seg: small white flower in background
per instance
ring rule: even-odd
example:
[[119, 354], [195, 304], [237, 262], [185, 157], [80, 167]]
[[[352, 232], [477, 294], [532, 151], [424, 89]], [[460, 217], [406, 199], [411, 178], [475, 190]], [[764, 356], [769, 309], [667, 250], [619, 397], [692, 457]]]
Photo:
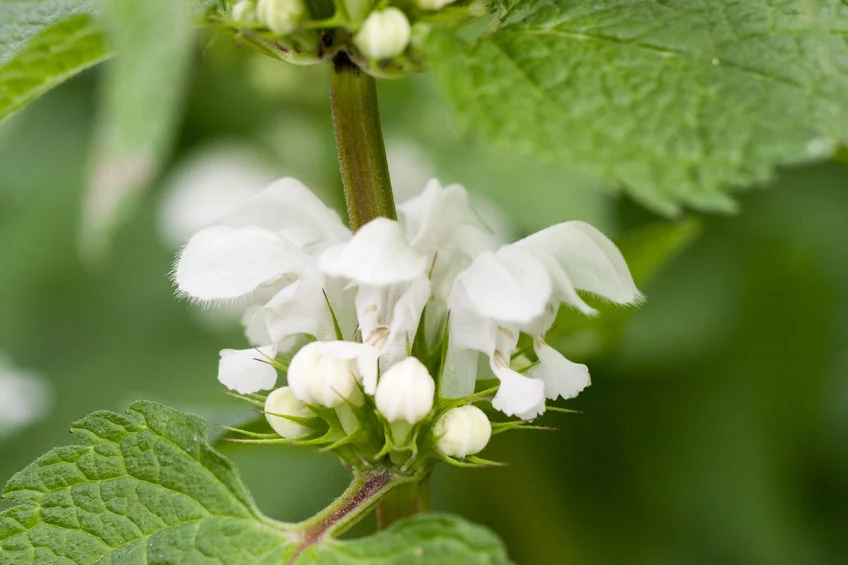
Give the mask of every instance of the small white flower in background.
[[416, 0], [416, 3], [421, 9], [434, 11], [439, 10], [448, 5], [456, 1], [457, 0]]
[[10, 436], [38, 420], [44, 416], [52, 403], [52, 391], [48, 383], [37, 375], [14, 368], [0, 355], [0, 438]]
[[368, 57], [375, 59], [385, 59], [394, 57], [401, 54], [409, 44], [411, 37], [411, 26], [407, 17], [399, 8], [390, 7], [380, 11], [373, 11], [365, 20], [354, 38], [355, 45]]
[[[552, 226], [494, 252], [484, 252], [475, 259], [471, 266], [456, 278], [450, 299], [451, 315], [451, 347], [481, 352], [489, 357], [491, 370], [501, 382], [492, 406], [506, 414], [530, 419], [544, 412], [545, 398], [572, 397], [590, 383], [586, 366], [570, 362], [544, 342], [543, 335], [550, 329], [560, 304], [569, 305], [588, 315], [597, 313], [577, 295], [578, 288], [619, 304], [633, 304], [641, 299], [621, 253], [612, 242], [597, 230], [584, 222], [573, 221]], [[531, 335], [539, 362], [526, 376], [510, 368], [511, 356], [516, 347], [520, 332]], [[473, 375], [450, 375], [464, 384], [451, 386], [451, 390], [473, 392]]]
[[274, 431], [282, 437], [290, 439], [296, 439], [307, 436], [313, 431], [308, 426], [281, 416], [288, 416], [298, 418], [315, 418], [314, 412], [293, 394], [291, 387], [282, 387], [271, 392], [266, 399], [264, 410], [266, 414], [266, 419]]
[[251, 0], [241, 0], [232, 6], [231, 12], [231, 16], [234, 21], [242, 23], [253, 23], [257, 21], [257, 12], [255, 3]]
[[258, 0], [256, 8], [257, 14], [259, 21], [267, 26], [270, 30], [279, 35], [285, 35], [293, 32], [304, 17], [306, 13], [306, 7], [303, 0]]
[[434, 433], [437, 449], [446, 455], [461, 459], [477, 454], [485, 448], [491, 438], [492, 430], [491, 424], [485, 413], [474, 405], [467, 405], [451, 409], [444, 413], [436, 423], [434, 427]]
[[164, 192], [159, 221], [161, 231], [168, 243], [175, 246], [182, 245], [194, 234], [230, 213], [236, 206], [262, 190], [278, 176], [264, 162], [257, 158], [253, 149], [247, 145], [236, 142], [227, 142], [201, 147], [180, 162], [164, 181]]
[[425, 186], [435, 175], [435, 171], [422, 148], [411, 140], [403, 139], [386, 139], [386, 152], [393, 193], [396, 201], [404, 201], [418, 194], [421, 186]]

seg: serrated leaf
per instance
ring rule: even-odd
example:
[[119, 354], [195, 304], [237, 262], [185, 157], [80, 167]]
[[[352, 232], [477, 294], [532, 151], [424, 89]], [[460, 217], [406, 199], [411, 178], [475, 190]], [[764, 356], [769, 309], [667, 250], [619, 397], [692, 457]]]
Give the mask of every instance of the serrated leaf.
[[491, 531], [451, 515], [427, 514], [397, 522], [384, 531], [363, 539], [348, 541], [329, 541], [319, 548], [310, 548], [302, 554], [295, 563], [301, 565], [312, 563], [323, 565], [406, 565], [412, 563], [424, 565], [506, 565], [510, 563], [502, 543]]
[[280, 525], [262, 516], [230, 462], [206, 444], [208, 426], [202, 419], [150, 402], [135, 402], [124, 415], [103, 411], [92, 414], [72, 426], [72, 432], [84, 443], [54, 449], [11, 478], [4, 489], [5, 509], [0, 515], [0, 564], [89, 563], [171, 563], [199, 561], [214, 555], [221, 563], [283, 563], [293, 550], [292, 540]]
[[[695, 241], [701, 230], [700, 222], [695, 218], [680, 222], [660, 223], [646, 227], [629, 235], [617, 239], [616, 243], [626, 260], [637, 286], [643, 289], [658, 272]], [[587, 317], [574, 310], [563, 307], [558, 313], [554, 327], [547, 338], [554, 344], [579, 360], [594, 357], [613, 346], [619, 341], [625, 326], [637, 309], [616, 307], [601, 303], [594, 304], [602, 313], [596, 317]]]
[[770, 179], [775, 166], [827, 158], [847, 132], [848, 4], [843, 0], [716, 0], [707, 2], [644, 0], [515, 0], [488, 31], [468, 45], [445, 33], [432, 33], [429, 61], [464, 124], [502, 146], [576, 167], [625, 189], [640, 202], [669, 215], [683, 205], [710, 210], [730, 210], [735, 205], [726, 191]]
[[191, 0], [104, 0], [103, 23], [118, 57], [108, 68], [103, 93], [103, 100], [92, 160], [92, 168], [84, 204], [81, 240], [83, 255], [96, 259], [105, 251], [111, 234], [129, 206], [157, 173], [175, 134], [189, 63], [194, 14]]
[[201, 419], [150, 401], [134, 402], [124, 415], [100, 410], [74, 424], [70, 430], [83, 443], [53, 449], [7, 481], [0, 518], [0, 565], [75, 563], [122, 564], [215, 562], [238, 565], [297, 563], [395, 565], [413, 562], [423, 565], [509, 563], [501, 541], [489, 530], [449, 515], [429, 514], [401, 521], [374, 536], [343, 542], [314, 532], [327, 530], [324, 519], [296, 524], [277, 523], [261, 514], [231, 463], [206, 443], [210, 427]]
[[0, 0], [0, 122], [39, 96], [72, 76], [108, 58], [110, 54], [105, 42], [94, 21], [95, 10], [88, 0]]

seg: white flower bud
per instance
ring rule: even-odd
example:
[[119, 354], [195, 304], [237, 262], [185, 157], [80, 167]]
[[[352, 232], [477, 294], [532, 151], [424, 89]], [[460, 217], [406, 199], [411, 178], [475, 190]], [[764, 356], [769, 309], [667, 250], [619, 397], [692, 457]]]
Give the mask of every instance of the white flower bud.
[[288, 383], [296, 397], [307, 404], [318, 405], [331, 408], [339, 406], [348, 401], [359, 404], [363, 401], [359, 389], [359, 380], [375, 378], [377, 360], [372, 347], [363, 344], [346, 342], [313, 342], [300, 349], [295, 355], [288, 368]]
[[251, 23], [257, 21], [257, 17], [256, 6], [252, 0], [241, 0], [231, 7], [231, 16], [234, 21], [242, 23]]
[[451, 4], [457, 0], [416, 0], [416, 4], [423, 10], [439, 10], [445, 6]]
[[308, 426], [273, 414], [303, 418], [310, 418], [315, 417], [315, 413], [296, 397], [290, 387], [282, 387], [271, 392], [266, 399], [265, 405], [266, 419], [275, 432], [284, 438], [295, 439], [309, 435], [311, 431]]
[[259, 20], [272, 31], [279, 35], [286, 35], [295, 30], [305, 14], [306, 8], [303, 0], [259, 0], [257, 4], [257, 13]]
[[394, 57], [402, 53], [409, 44], [411, 36], [411, 27], [406, 15], [399, 9], [392, 6], [384, 10], [372, 12], [365, 20], [354, 38], [354, 42], [363, 54], [374, 59], [384, 59]]
[[408, 357], [394, 365], [381, 377], [376, 389], [375, 400], [377, 408], [382, 415], [390, 422], [404, 421], [412, 426], [424, 419], [433, 407], [435, 390], [435, 383], [424, 365], [417, 359], [413, 357]]
[[434, 428], [434, 434], [437, 439], [437, 448], [444, 454], [461, 459], [480, 452], [487, 444], [491, 436], [492, 430], [490, 422], [483, 411], [472, 405], [467, 405], [448, 410], [437, 422]]

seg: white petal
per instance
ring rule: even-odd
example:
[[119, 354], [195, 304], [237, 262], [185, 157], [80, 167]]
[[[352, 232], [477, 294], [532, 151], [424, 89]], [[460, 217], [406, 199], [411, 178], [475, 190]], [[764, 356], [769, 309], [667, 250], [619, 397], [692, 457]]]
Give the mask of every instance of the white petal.
[[422, 276], [414, 280], [408, 287], [395, 304], [389, 326], [392, 333], [397, 335], [406, 334], [410, 339], [415, 337], [423, 310], [430, 296], [430, 284], [428, 279]]
[[480, 315], [470, 304], [465, 288], [457, 282], [451, 295], [449, 317], [449, 340], [452, 348], [475, 350], [490, 356], [494, 353], [496, 346], [496, 338], [497, 324], [491, 319]]
[[552, 226], [534, 234], [516, 243], [520, 247], [534, 247], [546, 250], [553, 255], [576, 288], [591, 292], [619, 304], [630, 304], [638, 301], [643, 297], [635, 285], [625, 261], [615, 244], [595, 228], [585, 222], [571, 221]]
[[268, 230], [254, 227], [236, 228], [225, 226], [215, 226], [200, 231], [193, 237], [182, 251], [175, 269], [175, 279], [180, 292], [202, 301], [235, 299], [249, 294], [262, 285], [273, 281], [300, 268], [301, 259], [296, 251], [276, 234]]
[[495, 254], [488, 252], [479, 255], [467, 269], [457, 277], [457, 283], [463, 287], [471, 305], [479, 314], [505, 324], [522, 323], [528, 322], [542, 313], [551, 294], [551, 282], [544, 264], [531, 254], [506, 246]]
[[426, 257], [415, 252], [409, 245], [397, 222], [383, 218], [377, 218], [360, 228], [350, 241], [345, 244], [328, 249], [322, 258], [322, 267], [326, 273], [347, 278], [359, 284], [382, 286], [409, 281], [424, 273], [428, 265]]
[[261, 192], [243, 203], [238, 209], [224, 219], [224, 223], [231, 226], [240, 226], [253, 225], [280, 232], [283, 237], [299, 247], [305, 248], [316, 245], [328, 245], [343, 242], [350, 238], [350, 231], [344, 226], [337, 213], [329, 208], [303, 184], [294, 178], [283, 178], [273, 183]]
[[225, 349], [220, 352], [218, 375], [218, 380], [228, 388], [242, 394], [248, 394], [272, 389], [276, 383], [277, 375], [275, 368], [265, 362], [267, 357], [272, 359], [276, 353], [274, 346], [265, 346], [261, 348], [240, 350]]
[[534, 347], [540, 363], [528, 372], [528, 376], [544, 381], [545, 395], [550, 399], [561, 397], [567, 399], [576, 397], [579, 393], [591, 384], [588, 367], [583, 364], [574, 363], [565, 358], [561, 353], [540, 340], [536, 340]]
[[264, 308], [259, 305], [252, 305], [245, 310], [241, 321], [245, 328], [245, 334], [251, 345], [258, 346], [270, 343], [274, 341], [269, 335]]
[[465, 223], [479, 224], [478, 219], [469, 206], [467, 193], [464, 188], [458, 185], [453, 185], [443, 189], [437, 179], [431, 179], [421, 194], [406, 201], [397, 208], [403, 222], [404, 230], [408, 235], [410, 243], [416, 250], [426, 254], [434, 252], [445, 240], [450, 232], [459, 225]]
[[525, 420], [533, 419], [545, 411], [545, 398], [544, 385], [541, 380], [529, 378], [507, 367], [502, 367], [494, 362], [490, 362], [490, 366], [500, 382], [498, 390], [492, 401], [492, 406], [498, 410], [509, 416], [517, 416]]
[[378, 368], [378, 359], [379, 353], [376, 348], [367, 344], [343, 341], [333, 341], [329, 342], [315, 342], [319, 344], [318, 353], [339, 359], [357, 360], [358, 375], [361, 379], [362, 385], [366, 393], [373, 395], [376, 389]]
[[355, 298], [355, 304], [358, 323], [358, 327], [363, 336], [368, 336], [378, 327], [386, 322], [384, 309], [387, 299], [388, 289], [384, 287], [361, 285], [357, 290]]
[[320, 340], [330, 340], [336, 338], [330, 311], [319, 279], [308, 277], [302, 277], [276, 294], [263, 308], [264, 314], [269, 335], [273, 342], [279, 342], [291, 336], [299, 334], [306, 334], [314, 336]]

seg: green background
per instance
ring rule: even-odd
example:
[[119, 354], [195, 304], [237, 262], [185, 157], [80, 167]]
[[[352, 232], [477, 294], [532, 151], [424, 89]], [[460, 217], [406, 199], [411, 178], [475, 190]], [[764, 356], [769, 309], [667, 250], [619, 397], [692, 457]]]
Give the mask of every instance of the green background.
[[[435, 478], [435, 506], [487, 525], [502, 535], [517, 563], [644, 564], [827, 564], [848, 562], [848, 242], [848, 168], [826, 164], [781, 172], [771, 187], [743, 195], [737, 216], [703, 216], [703, 234], [644, 288], [648, 300], [632, 318], [620, 346], [591, 361], [593, 385], [569, 406], [584, 411], [581, 415], [548, 414], [542, 422], [558, 427], [558, 433], [518, 432], [497, 437], [483, 455], [511, 463], [507, 468], [479, 470], [438, 469]], [[218, 348], [245, 346], [239, 328], [209, 329], [189, 303], [176, 299], [168, 276], [176, 250], [158, 231], [164, 183], [156, 182], [116, 234], [110, 255], [98, 265], [83, 263], [78, 254], [79, 217], [101, 73], [90, 70], [0, 126], [0, 349], [17, 367], [44, 375], [54, 388], [53, 408], [47, 417], [10, 437], [0, 437], [0, 479], [4, 480], [53, 445], [69, 442], [68, 424], [99, 407], [120, 410], [135, 399], [152, 399], [201, 414], [214, 422], [230, 422], [246, 414], [241, 404], [223, 395], [215, 378]], [[248, 142], [279, 174], [297, 176], [338, 208], [340, 189], [328, 103], [326, 68], [294, 68], [242, 52], [220, 40], [195, 60], [172, 166], [193, 150], [220, 139]], [[462, 182], [473, 195], [500, 206], [517, 236], [558, 221], [583, 218], [618, 236], [660, 219], [568, 172], [491, 151], [455, 131], [449, 112], [427, 80], [419, 77], [380, 83], [386, 139], [417, 145], [443, 182]], [[332, 456], [279, 447], [227, 447], [266, 514], [288, 521], [306, 517], [343, 490], [347, 474]]]

